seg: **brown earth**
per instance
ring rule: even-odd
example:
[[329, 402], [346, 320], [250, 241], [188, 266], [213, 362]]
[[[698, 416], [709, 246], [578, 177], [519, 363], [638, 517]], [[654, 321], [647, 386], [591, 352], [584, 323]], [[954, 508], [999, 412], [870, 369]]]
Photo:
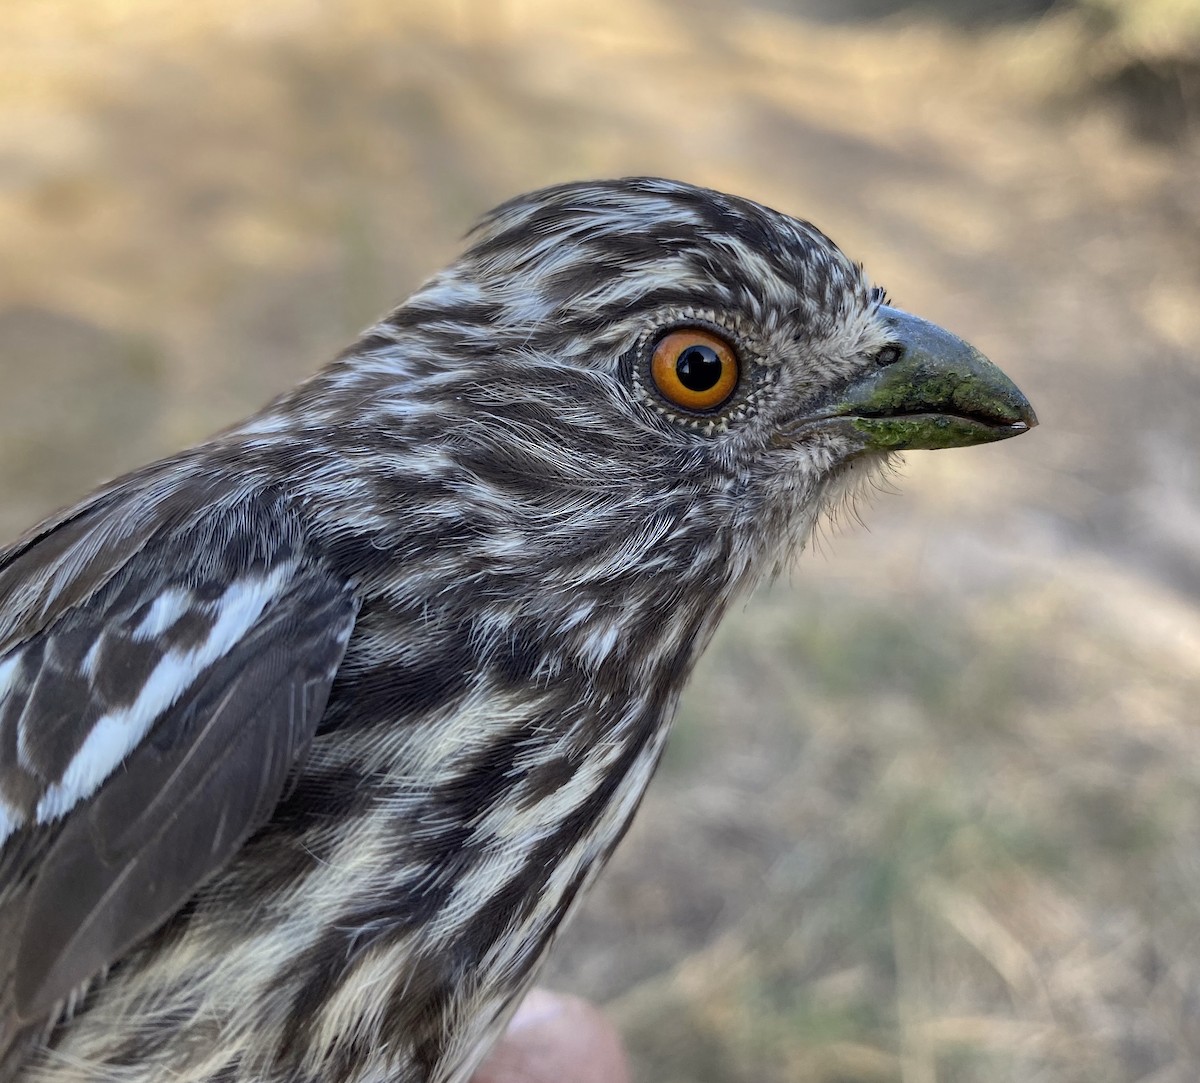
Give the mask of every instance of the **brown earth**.
[[441, 6], [368, 0], [205, 0], [0, 0], [0, 531], [5, 537], [104, 478], [206, 434], [308, 372], [453, 253], [463, 230], [486, 207], [521, 190], [580, 176], [658, 173], [735, 191], [819, 223], [906, 307], [957, 330], [1001, 364], [1034, 399], [1043, 427], [1012, 444], [911, 457], [896, 488], [863, 511], [871, 529], [828, 530], [792, 574], [730, 619], [695, 680], [660, 775], [615, 863], [556, 953], [550, 978], [604, 1002], [622, 1024], [644, 1081], [1189, 1083], [1200, 1077], [1200, 322], [1200, 141], [1189, 127], [1171, 141], [1142, 142], [1110, 100], [1078, 93], [1090, 41], [1070, 13], [974, 29], [905, 17], [838, 24], [802, 20], [795, 4], [458, 0]]

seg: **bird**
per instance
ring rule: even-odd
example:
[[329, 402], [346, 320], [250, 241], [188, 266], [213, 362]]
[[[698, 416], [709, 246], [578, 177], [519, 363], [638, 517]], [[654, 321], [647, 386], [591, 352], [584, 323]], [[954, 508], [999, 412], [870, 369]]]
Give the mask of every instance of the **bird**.
[[468, 234], [463, 253], [310, 378], [220, 434], [107, 484], [0, 550], [0, 1082], [5, 1083], [465, 1083], [527, 989], [550, 945], [617, 845], [654, 771], [681, 691], [727, 608], [790, 561], [823, 515], [863, 490], [901, 451], [983, 444], [1027, 432], [1037, 421], [1029, 402], [1001, 370], [956, 336], [899, 308], [816, 226], [746, 199], [671, 180], [629, 178], [560, 184], [500, 204]]

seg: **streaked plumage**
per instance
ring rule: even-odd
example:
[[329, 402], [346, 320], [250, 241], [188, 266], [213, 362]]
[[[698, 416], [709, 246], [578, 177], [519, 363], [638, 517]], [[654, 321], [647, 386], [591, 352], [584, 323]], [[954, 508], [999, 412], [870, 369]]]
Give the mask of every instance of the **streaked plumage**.
[[[680, 689], [727, 605], [800, 546], [821, 511], [902, 446], [946, 446], [1013, 435], [1034, 422], [1020, 394], [958, 341], [887, 307], [855, 267], [815, 228], [745, 201], [663, 180], [564, 185], [512, 201], [485, 218], [463, 257], [368, 331], [334, 363], [248, 420], [190, 450], [116, 481], [0, 552], [0, 1082], [144, 1081], [461, 1083], [531, 977], [563, 919], [612, 851], [653, 772]], [[731, 344], [740, 360], [736, 389], [718, 409], [683, 410], [655, 388], [646, 357], [667, 329], [700, 328]], [[942, 348], [957, 358], [952, 389], [897, 382], [909, 338], [940, 364]], [[863, 423], [862, 395], [891, 397]], [[909, 431], [932, 412], [941, 429]]]

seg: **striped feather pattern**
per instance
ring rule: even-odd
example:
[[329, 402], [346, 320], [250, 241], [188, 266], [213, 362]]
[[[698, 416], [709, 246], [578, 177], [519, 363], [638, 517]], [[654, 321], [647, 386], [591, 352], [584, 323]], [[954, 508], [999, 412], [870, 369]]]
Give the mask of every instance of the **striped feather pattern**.
[[[559, 928], [619, 841], [654, 770], [680, 690], [726, 607], [803, 542], [817, 516], [876, 466], [830, 431], [783, 444], [774, 436], [820, 398], [867, 368], [889, 334], [861, 272], [813, 227], [746, 201], [664, 180], [563, 185], [502, 205], [472, 233], [466, 253], [309, 380], [229, 432], [115, 483], [25, 537], [0, 557], [0, 940], [16, 949], [0, 962], [0, 1082], [463, 1083], [527, 985]], [[647, 383], [646, 350], [665, 327], [711, 326], [734, 342], [743, 368], [729, 404], [699, 416], [672, 406]]]

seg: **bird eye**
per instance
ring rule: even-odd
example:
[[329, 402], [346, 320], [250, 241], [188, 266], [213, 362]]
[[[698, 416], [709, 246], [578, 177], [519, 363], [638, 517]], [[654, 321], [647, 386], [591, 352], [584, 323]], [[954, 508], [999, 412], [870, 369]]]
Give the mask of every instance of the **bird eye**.
[[732, 347], [723, 339], [707, 331], [695, 327], [668, 332], [656, 343], [651, 362], [651, 374], [658, 392], [674, 405], [693, 411], [710, 410], [723, 404], [733, 394], [738, 378], [738, 362]]

